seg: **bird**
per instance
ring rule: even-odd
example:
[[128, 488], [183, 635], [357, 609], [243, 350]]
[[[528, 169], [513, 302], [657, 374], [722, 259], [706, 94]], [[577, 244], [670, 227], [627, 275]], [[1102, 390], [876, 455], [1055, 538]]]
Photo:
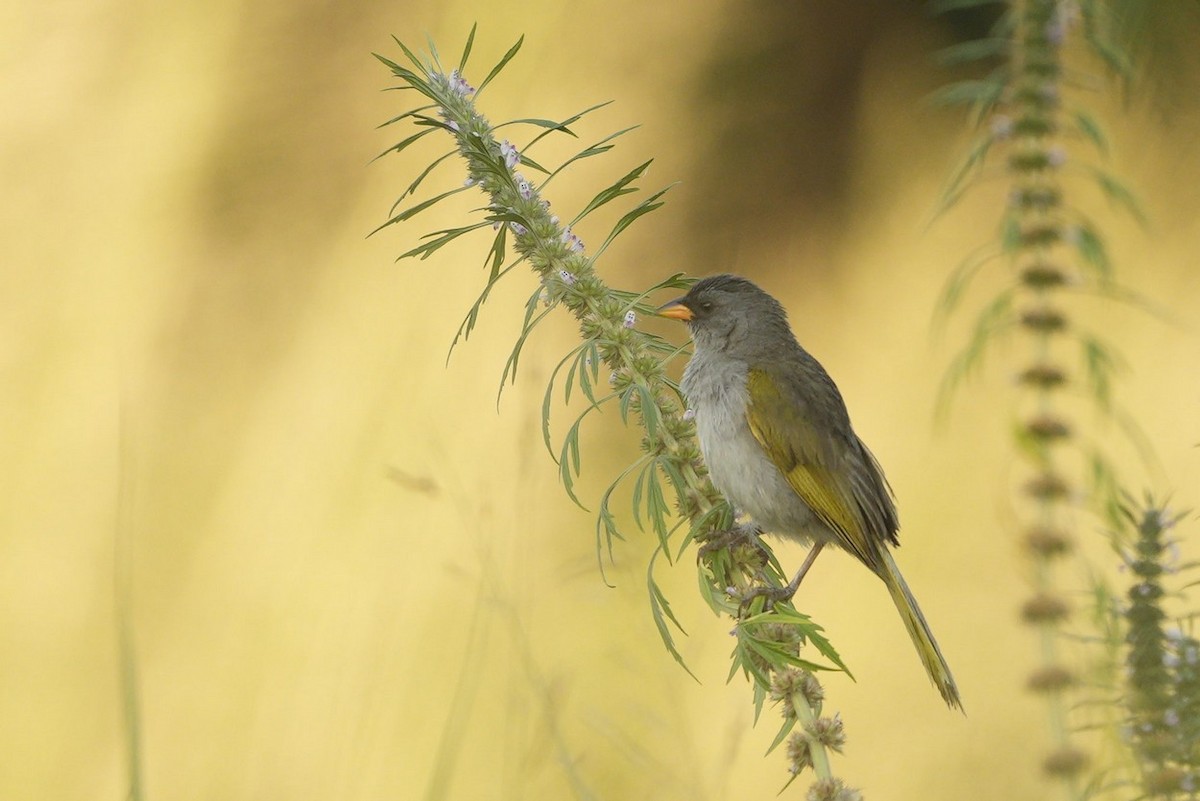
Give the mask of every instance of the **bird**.
[[884, 582], [934, 686], [951, 708], [962, 709], [961, 697], [948, 665], [919, 606], [889, 551], [899, 545], [897, 512], [892, 491], [877, 460], [854, 431], [843, 396], [823, 366], [797, 342], [782, 304], [752, 281], [736, 275], [722, 274], [699, 279], [686, 294], [659, 307], [656, 314], [688, 323], [694, 350], [679, 384], [694, 418], [701, 453], [713, 484], [738, 512], [768, 533], [812, 545], [796, 577], [778, 592], [778, 600], [790, 599], [825, 545], [836, 545], [854, 556]]

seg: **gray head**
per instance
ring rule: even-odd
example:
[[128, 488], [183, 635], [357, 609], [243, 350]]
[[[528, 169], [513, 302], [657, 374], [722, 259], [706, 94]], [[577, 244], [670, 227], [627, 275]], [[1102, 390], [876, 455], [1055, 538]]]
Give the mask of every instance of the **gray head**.
[[723, 274], [705, 278], [695, 283], [686, 295], [659, 308], [659, 315], [687, 321], [698, 351], [718, 351], [733, 357], [755, 362], [773, 358], [788, 346], [795, 347], [795, 341], [788, 324], [786, 314], [781, 304], [751, 281], [735, 275]]

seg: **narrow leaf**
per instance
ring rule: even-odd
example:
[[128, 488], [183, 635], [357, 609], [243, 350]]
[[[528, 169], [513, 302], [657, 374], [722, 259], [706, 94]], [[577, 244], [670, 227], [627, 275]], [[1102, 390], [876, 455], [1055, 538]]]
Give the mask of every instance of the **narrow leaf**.
[[402, 120], [406, 118], [420, 114], [430, 109], [438, 107], [434, 104], [429, 104], [403, 113], [384, 122], [377, 126], [377, 129], [382, 128]]
[[472, 49], [477, 27], [477, 22], [473, 24], [468, 36], [463, 52], [458, 65], [458, 69], [460, 76], [464, 73], [467, 62]]
[[447, 353], [446, 362], [448, 363], [455, 347], [461, 339], [466, 341], [477, 322], [478, 316], [484, 303], [498, 280], [510, 272], [519, 264], [521, 260], [517, 260], [501, 271], [497, 272], [494, 276], [490, 276], [484, 289], [470, 309], [460, 325]]
[[520, 49], [523, 43], [523, 34], [502, 58], [481, 83], [476, 91], [476, 98], [483, 90], [501, 71]]
[[439, 249], [460, 236], [490, 224], [485, 222], [446, 231], [440, 231], [426, 236], [442, 235], [431, 241], [417, 247], [397, 257], [396, 261], [418, 256], [423, 260], [431, 255]]
[[551, 180], [568, 166], [577, 161], [607, 152], [614, 147], [610, 142], [640, 126], [631, 126], [613, 133], [603, 139], [580, 151], [565, 161], [549, 175], [542, 184], [542, 188]]
[[372, 162], [392, 152], [400, 152], [416, 141], [432, 132], [432, 129], [419, 131], [398, 143], [381, 152], [372, 159]]
[[635, 168], [608, 187], [599, 192], [569, 224], [569, 226], [574, 226], [591, 212], [622, 195], [636, 191], [636, 188], [627, 188], [630, 184], [644, 175], [653, 160], [648, 160]]
[[1094, 144], [1099, 152], [1103, 155], [1107, 155], [1109, 151], [1108, 141], [1100, 125], [1091, 115], [1084, 111], [1077, 111], [1074, 116], [1075, 126], [1082, 135]]
[[405, 191], [393, 204], [389, 211], [389, 215], [394, 213], [395, 210], [406, 197], [415, 193], [415, 191], [432, 170], [436, 168], [439, 164], [451, 156], [455, 155], [458, 151], [450, 151], [429, 164], [408, 187]]
[[991, 37], [982, 39], [964, 41], [940, 50], [935, 56], [938, 63], [944, 66], [951, 66], [981, 59], [998, 57], [1007, 55], [1010, 48], [1010, 40], [1005, 38]]
[[[405, 221], [425, 210], [446, 198], [471, 188], [466, 186], [461, 186], [426, 200], [394, 216], [368, 234], [370, 236], [387, 227], [399, 222]], [[470, 231], [481, 226], [477, 224], [470, 227]]]
[[566, 133], [573, 137], [576, 136], [568, 127], [584, 117], [587, 114], [611, 104], [614, 101], [606, 101], [601, 103], [594, 105], [562, 121], [552, 128], [545, 130], [528, 143], [523, 150], [529, 149], [535, 144], [543, 138], [557, 131]]
[[681, 654], [675, 645], [674, 639], [667, 624], [668, 620], [683, 632], [682, 628], [670, 609], [669, 603], [653, 578], [653, 567], [658, 550], [652, 556], [649, 563], [647, 580], [651, 605], [652, 616], [664, 645], [675, 660], [694, 679], [699, 681], [686, 664]]
[[641, 217], [661, 207], [666, 202], [658, 200], [675, 184], [672, 184], [648, 197], [620, 219], [592, 257], [593, 261], [599, 257], [616, 238], [634, 222]]

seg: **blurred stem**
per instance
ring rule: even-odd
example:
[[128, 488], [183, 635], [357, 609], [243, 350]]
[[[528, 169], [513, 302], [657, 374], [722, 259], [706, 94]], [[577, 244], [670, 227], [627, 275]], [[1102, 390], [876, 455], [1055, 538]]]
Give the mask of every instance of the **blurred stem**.
[[116, 517], [114, 543], [114, 592], [120, 683], [125, 735], [126, 766], [128, 785], [127, 798], [131, 801], [142, 801], [144, 797], [142, 777], [142, 742], [140, 698], [132, 619], [133, 529], [134, 511], [134, 469], [131, 438], [126, 408], [122, 401], [118, 423], [118, 476]]

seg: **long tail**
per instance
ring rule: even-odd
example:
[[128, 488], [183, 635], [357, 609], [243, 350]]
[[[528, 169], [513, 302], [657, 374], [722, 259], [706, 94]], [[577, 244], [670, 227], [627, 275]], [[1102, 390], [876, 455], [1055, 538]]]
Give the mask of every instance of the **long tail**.
[[912, 639], [923, 664], [931, 680], [949, 706], [962, 710], [961, 698], [949, 667], [939, 648], [927, 622], [887, 548], [880, 548], [883, 569], [878, 573], [886, 585]]

